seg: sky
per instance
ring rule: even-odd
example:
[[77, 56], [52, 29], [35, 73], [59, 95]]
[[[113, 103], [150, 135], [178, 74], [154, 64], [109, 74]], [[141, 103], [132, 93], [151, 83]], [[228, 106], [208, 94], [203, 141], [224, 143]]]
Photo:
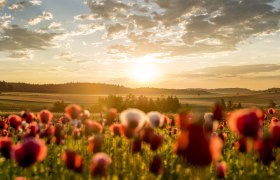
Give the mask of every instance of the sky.
[[280, 86], [280, 0], [83, 0], [0, 0], [0, 80], [11, 82], [21, 82], [45, 84], [50, 83], [83, 82], [90, 82], [116, 84], [132, 87], [186, 88], [217, 88], [238, 87], [254, 89], [263, 89]]

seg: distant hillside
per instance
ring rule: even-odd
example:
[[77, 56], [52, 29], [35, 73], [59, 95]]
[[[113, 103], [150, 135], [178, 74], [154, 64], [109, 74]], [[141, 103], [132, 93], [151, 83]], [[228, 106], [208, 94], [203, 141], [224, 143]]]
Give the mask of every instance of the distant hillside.
[[171, 89], [149, 88], [128, 88], [123, 86], [117, 85], [106, 84], [98, 83], [76, 83], [54, 84], [39, 84], [17, 83], [11, 83], [3, 81], [0, 84], [0, 91], [7, 92], [23, 92], [46, 93], [52, 93], [75, 94], [130, 94], [128, 93], [135, 94], [158, 94], [156, 95], [163, 94], [180, 94], [195, 95], [212, 94], [204, 90], [196, 89]]
[[217, 89], [208, 89], [207, 91], [211, 93], [218, 94], [245, 94], [257, 92], [249, 89], [243, 88], [219, 88]]

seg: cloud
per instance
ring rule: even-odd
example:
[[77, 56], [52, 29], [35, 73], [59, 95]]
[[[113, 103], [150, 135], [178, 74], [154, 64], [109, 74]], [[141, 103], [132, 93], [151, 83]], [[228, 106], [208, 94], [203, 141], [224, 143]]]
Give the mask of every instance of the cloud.
[[54, 55], [54, 59], [62, 60], [69, 61], [74, 61], [75, 60], [74, 56], [75, 58], [76, 54], [68, 51], [66, 52], [62, 52], [59, 54], [55, 56]]
[[52, 20], [53, 18], [53, 17], [52, 13], [48, 12], [45, 12], [45, 11], [41, 13], [43, 14], [38, 16], [38, 17], [30, 19], [28, 22], [28, 24], [33, 26], [45, 20]]
[[279, 64], [257, 64], [253, 65], [229, 66], [208, 67], [202, 69], [198, 69], [191, 71], [170, 75], [170, 77], [191, 78], [233, 78], [237, 77], [252, 78], [263, 77], [270, 76], [268, 77], [275, 76], [275, 75], [279, 76], [280, 66]]
[[33, 56], [32, 52], [28, 51], [14, 51], [10, 53], [11, 54], [7, 56], [11, 58], [24, 59], [32, 59], [33, 57]]
[[26, 28], [22, 28], [16, 25], [12, 25], [11, 27], [7, 28], [3, 28], [1, 32], [0, 33], [0, 51], [15, 51], [36, 50], [43, 50], [47, 48], [50, 48], [54, 46], [53, 41], [54, 38], [61, 35], [61, 33], [56, 33], [38, 32], [30, 30]]
[[48, 29], [55, 30], [64, 30], [64, 28], [63, 28], [61, 23], [53, 22], [48, 26]]
[[5, 15], [0, 16], [0, 28], [5, 28], [9, 27], [9, 26], [11, 22], [14, 18], [9, 14], [10, 15], [6, 14], [3, 14]]
[[[34, 6], [39, 6], [43, 3], [42, 2], [41, 0], [24, 0], [14, 3], [8, 5], [8, 9], [14, 11], [18, 11], [23, 9], [27, 7]], [[2, 1], [4, 0], [0, 0], [0, 8], [1, 6], [1, 1]], [[4, 1], [5, 3], [5, 0]]]
[[7, 1], [5, 0], [0, 0], [0, 9], [4, 7]]
[[213, 0], [209, 1], [197, 0], [148, 0], [130, 1], [122, 0], [118, 1], [110, 0], [104, 0], [94, 1], [88, 0], [87, 3], [92, 13], [87, 15], [80, 15], [75, 18], [80, 20], [91, 19], [103, 19], [106, 24], [106, 30], [109, 35], [117, 25], [125, 24], [128, 28], [126, 36], [132, 42], [130, 50], [125, 53], [132, 55], [145, 55], [148, 53], [157, 53], [168, 52], [170, 56], [179, 56], [191, 54], [219, 52], [236, 50], [239, 45], [252, 37], [279, 32], [280, 9], [275, 8], [274, 0], [257, 0], [253, 1], [249, 0], [226, 0]]

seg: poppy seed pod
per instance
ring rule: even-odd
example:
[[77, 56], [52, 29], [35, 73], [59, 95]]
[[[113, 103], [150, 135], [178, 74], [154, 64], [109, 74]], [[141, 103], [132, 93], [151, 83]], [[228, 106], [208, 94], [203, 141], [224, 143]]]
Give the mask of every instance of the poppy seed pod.
[[43, 161], [46, 158], [47, 154], [47, 148], [43, 141], [33, 138], [28, 138], [23, 144], [19, 144], [15, 145], [12, 149], [11, 157], [15, 160], [18, 165], [22, 167], [28, 167], [32, 165], [37, 162]]
[[5, 137], [0, 137], [0, 151], [3, 156], [7, 159], [11, 158], [10, 157], [10, 155], [12, 148], [12, 143], [11, 138]]
[[82, 157], [74, 151], [72, 150], [64, 150], [66, 151], [62, 154], [61, 158], [64, 163], [65, 163], [66, 167], [70, 170], [72, 170], [78, 173], [81, 173], [83, 170], [83, 165], [84, 161]]
[[82, 110], [82, 109], [79, 105], [75, 104], [71, 104], [69, 105], [65, 108], [66, 114], [67, 114], [72, 118], [70, 119], [75, 119], [79, 118], [80, 114]]
[[45, 124], [49, 124], [47, 123], [51, 122], [52, 118], [53, 118], [53, 114], [48, 110], [44, 110], [40, 111], [40, 112], [38, 116], [39, 119], [41, 123]]
[[20, 128], [21, 122], [21, 117], [20, 117], [16, 115], [10, 115], [9, 117], [8, 115], [8, 120], [7, 120], [9, 124], [12, 128], [16, 129], [16, 130]]
[[96, 153], [93, 157], [91, 161], [90, 167], [90, 171], [93, 176], [106, 176], [106, 171], [111, 163], [112, 161], [110, 157], [105, 153], [99, 152], [101, 153]]

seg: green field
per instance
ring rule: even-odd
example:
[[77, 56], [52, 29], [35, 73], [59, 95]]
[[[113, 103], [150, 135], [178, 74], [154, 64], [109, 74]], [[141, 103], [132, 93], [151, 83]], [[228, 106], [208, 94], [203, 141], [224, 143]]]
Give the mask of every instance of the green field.
[[[19, 111], [27, 109], [37, 112], [44, 108], [51, 108], [54, 102], [58, 101], [63, 100], [67, 103], [74, 103], [81, 104], [84, 108], [89, 108], [96, 103], [99, 97], [104, 97], [109, 95], [107, 94], [94, 95], [72, 94], [58, 94], [36, 93], [10, 92], [0, 93], [0, 111], [5, 111], [9, 112], [13, 111]], [[275, 94], [260, 93], [242, 94], [237, 95], [236, 93], [234, 94], [223, 94], [197, 95], [177, 95], [181, 104], [188, 104], [195, 109], [202, 110], [206, 111], [210, 109], [214, 102], [222, 98], [227, 102], [228, 100], [232, 99], [234, 103], [241, 103], [243, 107], [257, 106], [260, 107], [266, 107], [269, 101], [272, 100], [278, 105], [280, 102], [280, 94], [275, 93]], [[171, 94], [166, 95], [147, 95], [147, 97], [156, 98], [162, 96], [167, 96]], [[126, 96], [126, 94], [119, 94], [119, 96]], [[171, 95], [176, 96], [176, 93]]]

